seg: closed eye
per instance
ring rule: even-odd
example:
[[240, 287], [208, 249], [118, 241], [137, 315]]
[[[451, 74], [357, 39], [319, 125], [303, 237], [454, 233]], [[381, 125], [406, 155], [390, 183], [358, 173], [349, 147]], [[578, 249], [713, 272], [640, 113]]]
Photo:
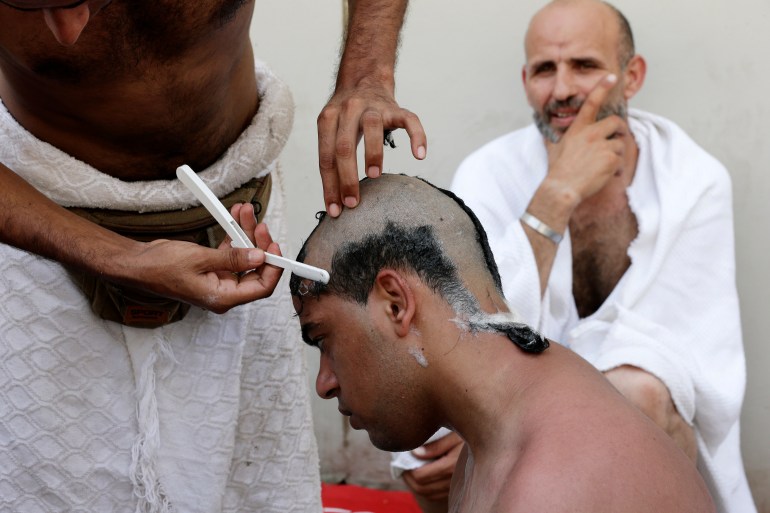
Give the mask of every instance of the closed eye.
[[313, 322], [304, 324], [301, 328], [302, 336], [303, 341], [308, 345], [312, 347], [317, 347], [323, 354], [323, 336], [312, 336], [313, 332], [319, 330], [319, 325]]

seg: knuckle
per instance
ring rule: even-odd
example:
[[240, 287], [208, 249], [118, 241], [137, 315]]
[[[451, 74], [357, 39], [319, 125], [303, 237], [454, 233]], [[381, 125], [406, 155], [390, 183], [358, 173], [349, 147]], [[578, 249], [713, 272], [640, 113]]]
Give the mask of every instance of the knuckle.
[[339, 109], [335, 106], [329, 106], [327, 105], [320, 113], [317, 118], [317, 124], [320, 128], [322, 125], [326, 125], [333, 121], [339, 117]]
[[236, 271], [239, 267], [240, 260], [239, 256], [239, 252], [238, 252], [234, 250], [230, 250], [228, 256], [229, 263], [230, 267], [231, 270]]
[[414, 113], [406, 109], [402, 109], [404, 117], [407, 123], [414, 123], [419, 122], [419, 117]]
[[363, 110], [365, 103], [363, 99], [356, 97], [348, 97], [343, 101], [342, 108], [343, 111], [358, 111]]
[[323, 151], [325, 152], [319, 152], [319, 168], [322, 174], [327, 174], [333, 171], [335, 167], [335, 158], [333, 154], [329, 152]]
[[343, 138], [338, 140], [335, 146], [336, 157], [345, 159], [351, 157], [354, 151], [354, 147], [352, 143], [345, 138]]
[[368, 110], [364, 112], [361, 118], [361, 123], [364, 128], [379, 128], [382, 124], [382, 119], [380, 113], [376, 111]]

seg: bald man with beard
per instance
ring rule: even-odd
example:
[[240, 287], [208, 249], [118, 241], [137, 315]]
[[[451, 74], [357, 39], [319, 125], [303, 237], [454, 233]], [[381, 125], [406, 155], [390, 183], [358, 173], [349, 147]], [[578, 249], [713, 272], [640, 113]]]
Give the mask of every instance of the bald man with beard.
[[334, 400], [354, 429], [365, 429], [374, 445], [388, 451], [410, 450], [420, 445], [440, 426], [454, 430], [465, 442], [450, 489], [449, 510], [456, 513], [571, 512], [619, 512], [701, 513], [715, 511], [706, 487], [694, 466], [663, 431], [637, 410], [592, 366], [569, 350], [549, 342], [517, 320], [506, 305], [497, 268], [478, 219], [456, 197], [415, 178], [389, 175], [361, 182], [362, 205], [335, 218], [323, 215], [297, 259], [331, 271], [327, 286], [292, 276], [291, 289], [305, 342], [319, 350], [320, 365], [315, 388], [321, 398]]
[[[546, 336], [574, 350], [601, 371], [620, 392], [667, 433], [692, 460], [704, 478], [720, 512], [749, 513], [755, 509], [743, 466], [740, 444], [740, 418], [745, 386], [745, 364], [736, 284], [731, 183], [728, 171], [670, 119], [629, 107], [631, 101], [643, 87], [647, 71], [647, 61], [637, 53], [629, 21], [616, 7], [598, 0], [557, 0], [548, 3], [532, 17], [524, 40], [525, 62], [520, 76], [535, 123], [497, 138], [468, 156], [458, 169], [451, 186], [477, 214], [488, 234], [501, 273], [505, 297], [524, 318]], [[405, 481], [419, 496], [442, 499], [457, 450], [449, 437], [424, 449], [419, 456], [437, 460], [405, 474]]]

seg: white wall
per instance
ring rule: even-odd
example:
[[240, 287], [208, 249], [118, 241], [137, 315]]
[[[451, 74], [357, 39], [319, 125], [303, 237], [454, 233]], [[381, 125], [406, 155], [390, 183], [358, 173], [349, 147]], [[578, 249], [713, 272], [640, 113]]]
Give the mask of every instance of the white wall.
[[[760, 511], [770, 512], [770, 400], [767, 392], [770, 387], [770, 346], [763, 341], [770, 328], [770, 272], [767, 265], [770, 249], [770, 151], [765, 141], [770, 132], [770, 69], [766, 61], [770, 43], [770, 0], [616, 0], [616, 5], [627, 15], [634, 29], [638, 51], [648, 59], [647, 84], [631, 104], [672, 118], [727, 166], [733, 178], [737, 248], [738, 277], [749, 379], [743, 417], [743, 443], [745, 463]], [[413, 0], [405, 29], [397, 77], [397, 96], [401, 104], [419, 114], [429, 137], [428, 159], [421, 163], [411, 158], [405, 132], [396, 132], [397, 150], [386, 149], [385, 170], [420, 175], [441, 186], [448, 186], [455, 169], [465, 155], [493, 137], [526, 124], [531, 119], [519, 79], [523, 60], [522, 39], [529, 18], [543, 4], [542, 0], [451, 2], [439, 0]], [[252, 32], [256, 54], [269, 63], [292, 87], [297, 107], [294, 130], [283, 156], [289, 198], [291, 255], [316, 223], [312, 215], [323, 206], [317, 167], [316, 118], [332, 89], [341, 27], [341, 0], [259, 0]], [[374, 484], [386, 484], [385, 457], [370, 446], [364, 433], [349, 432], [333, 401], [315, 401], [314, 410], [325, 477]], [[310, 384], [314, 382], [317, 354], [309, 352]]]

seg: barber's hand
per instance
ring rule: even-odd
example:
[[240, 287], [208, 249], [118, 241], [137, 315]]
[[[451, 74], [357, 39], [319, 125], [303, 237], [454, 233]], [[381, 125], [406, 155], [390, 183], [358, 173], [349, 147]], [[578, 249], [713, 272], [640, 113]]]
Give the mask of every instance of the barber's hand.
[[558, 143], [547, 143], [549, 162], [549, 170], [545, 181], [550, 188], [559, 192], [559, 196], [571, 198], [573, 208], [602, 189], [609, 179], [618, 172], [622, 166], [625, 146], [623, 138], [630, 135], [627, 123], [619, 117], [613, 115], [597, 122], [597, 114], [617, 81], [616, 77], [607, 74], [596, 86], [587, 97], [573, 122]]
[[207, 248], [199, 245], [180, 241], [159, 240], [143, 244], [135, 261], [137, 280], [134, 284], [166, 297], [175, 298], [217, 313], [223, 313], [235, 306], [268, 297], [272, 294], [282, 274], [282, 269], [264, 264], [264, 251], [280, 255], [280, 249], [272, 239], [265, 224], [257, 224], [252, 205], [235, 205], [231, 211], [234, 217], [257, 246], [263, 249], [243, 249], [230, 247], [230, 238], [225, 239], [218, 249]]
[[448, 497], [451, 480], [459, 455], [463, 447], [463, 440], [453, 432], [446, 436], [412, 451], [413, 455], [421, 459], [436, 459], [417, 469], [404, 472], [403, 477], [405, 482], [413, 493], [432, 501], [437, 501]]
[[426, 158], [427, 140], [419, 118], [413, 113], [400, 107], [395, 100], [392, 88], [380, 81], [371, 81], [352, 88], [338, 89], [321, 112], [317, 119], [318, 135], [319, 163], [326, 209], [332, 217], [338, 216], [344, 207], [354, 208], [359, 202], [358, 173], [356, 155], [356, 148], [360, 138], [364, 137], [365, 159], [365, 169], [367, 176], [373, 178], [381, 175], [383, 166], [383, 151], [384, 129], [404, 128], [410, 138], [412, 154], [419, 159]]
[[656, 377], [640, 368], [628, 365], [624, 365], [604, 372], [605, 377], [634, 405], [666, 432], [687, 455], [691, 460], [696, 461], [697, 457], [697, 445], [693, 427], [688, 424], [678, 412], [668, 389], [664, 383]]

